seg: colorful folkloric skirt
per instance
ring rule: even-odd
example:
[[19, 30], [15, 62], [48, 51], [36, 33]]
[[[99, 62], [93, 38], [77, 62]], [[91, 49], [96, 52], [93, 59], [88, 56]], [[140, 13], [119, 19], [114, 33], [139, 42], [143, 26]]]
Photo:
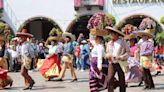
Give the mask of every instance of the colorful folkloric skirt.
[[107, 80], [108, 66], [108, 61], [103, 60], [102, 71], [99, 71], [98, 67], [97, 66], [97, 58], [96, 57], [92, 57], [91, 60], [91, 65], [89, 75], [90, 90], [91, 91], [96, 91], [104, 89], [106, 89], [107, 85]]
[[11, 85], [11, 81], [12, 82], [14, 81], [10, 78], [11, 77], [7, 75], [8, 71], [9, 70], [2, 69], [0, 66], [0, 87], [4, 87], [3, 88], [9, 85], [10, 83]]
[[133, 82], [131, 83], [141, 82], [143, 75], [141, 69], [140, 71], [140, 66], [139, 61], [138, 61], [133, 57], [129, 57], [128, 60], [129, 68], [129, 72], [127, 73], [125, 73], [125, 78], [126, 82], [130, 83]]
[[39, 62], [42, 62], [42, 65], [38, 66], [40, 67], [39, 70], [43, 77], [46, 78], [50, 79], [51, 78], [58, 77], [60, 73], [61, 69], [60, 65], [60, 61], [57, 55], [55, 54], [51, 56], [42, 61]]

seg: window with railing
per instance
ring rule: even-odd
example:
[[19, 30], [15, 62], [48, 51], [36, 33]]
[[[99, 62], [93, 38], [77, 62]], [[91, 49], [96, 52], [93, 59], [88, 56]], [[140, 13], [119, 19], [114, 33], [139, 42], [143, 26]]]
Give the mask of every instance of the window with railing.
[[4, 9], [3, 8], [3, 0], [0, 0], [0, 10]]
[[74, 0], [74, 4], [75, 8], [83, 7], [88, 6], [98, 6], [103, 7], [104, 5], [104, 0]]

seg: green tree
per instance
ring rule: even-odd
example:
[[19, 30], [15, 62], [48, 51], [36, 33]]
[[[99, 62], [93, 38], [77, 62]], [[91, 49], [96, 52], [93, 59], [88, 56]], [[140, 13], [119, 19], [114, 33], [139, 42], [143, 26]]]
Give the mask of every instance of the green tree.
[[159, 33], [158, 32], [155, 38], [156, 42], [159, 43], [160, 43], [164, 44], [164, 31], [163, 31]]
[[164, 24], [164, 16], [162, 16], [160, 20], [161, 23]]
[[5, 29], [6, 25], [5, 23], [1, 22], [0, 23], [0, 31], [3, 31]]
[[111, 18], [112, 25], [115, 25], [116, 24], [116, 20], [114, 16], [113, 15], [108, 13], [107, 15], [109, 18], [110, 20]]

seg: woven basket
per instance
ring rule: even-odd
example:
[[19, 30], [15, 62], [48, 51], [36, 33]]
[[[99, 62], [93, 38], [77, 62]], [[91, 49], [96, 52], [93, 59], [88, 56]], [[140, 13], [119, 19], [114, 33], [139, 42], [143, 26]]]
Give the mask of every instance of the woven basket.
[[90, 29], [90, 34], [96, 36], [105, 36], [109, 34], [110, 33], [106, 30], [102, 30]]

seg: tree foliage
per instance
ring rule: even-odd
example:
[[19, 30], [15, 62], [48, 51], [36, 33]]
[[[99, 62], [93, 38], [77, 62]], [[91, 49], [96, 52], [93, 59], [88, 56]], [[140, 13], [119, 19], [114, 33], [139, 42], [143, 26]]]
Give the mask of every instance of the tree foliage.
[[164, 23], [164, 15], [163, 17], [161, 17], [160, 21], [163, 25]]
[[108, 13], [107, 15], [109, 18], [110, 20], [111, 18], [112, 25], [115, 25], [116, 24], [116, 20], [114, 16], [113, 15]]
[[164, 44], [164, 31], [163, 31], [159, 33], [158, 32], [155, 39], [157, 43], [161, 43]]

